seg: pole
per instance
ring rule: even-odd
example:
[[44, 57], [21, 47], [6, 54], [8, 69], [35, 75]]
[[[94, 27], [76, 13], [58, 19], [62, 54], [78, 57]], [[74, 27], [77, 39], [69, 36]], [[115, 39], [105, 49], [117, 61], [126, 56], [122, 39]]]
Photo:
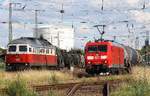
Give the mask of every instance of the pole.
[[101, 9], [103, 12], [104, 8], [104, 0], [102, 0], [102, 4]]
[[35, 34], [34, 34], [37, 39], [38, 37], [38, 12], [42, 11], [46, 11], [44, 10], [35, 10]]
[[103, 86], [103, 91], [102, 89], [103, 96], [110, 96], [110, 86], [109, 82], [106, 82]]
[[[8, 22], [9, 26], [8, 24], [9, 36], [8, 35], [9, 44], [13, 39], [13, 34], [12, 30], [13, 32], [12, 27], [12, 10], [13, 12], [12, 7], [13, 4], [16, 6], [16, 5], [20, 5], [21, 7], [21, 3], [17, 3], [12, 3], [12, 0], [9, 0], [9, 21]], [[25, 8], [25, 7], [24, 6], [24, 8]]]
[[12, 5], [11, 0], [9, 2], [9, 36], [8, 40], [9, 38], [9, 44], [11, 42], [13, 38], [12, 33]]
[[63, 23], [64, 11], [63, 6], [64, 6], [62, 2], [62, 9], [60, 10], [61, 16], [61, 20]]
[[51, 43], [53, 43], [53, 39], [51, 34]]
[[116, 40], [116, 36], [113, 36], [114, 40], [115, 42]]
[[135, 44], [135, 49], [139, 49], [139, 37], [136, 37]]
[[149, 45], [149, 31], [147, 31], [146, 34], [146, 42], [145, 42], [148, 47]]
[[35, 10], [35, 37], [38, 38], [37, 29], [38, 31], [38, 16], [37, 18], [38, 13], [36, 13], [40, 10]]
[[58, 43], [58, 47], [60, 47], [60, 38], [59, 34], [60, 36], [59, 31], [57, 35]]
[[149, 64], [149, 62], [148, 55], [149, 57], [148, 53], [149, 49], [148, 51], [149, 45], [149, 31], [147, 31], [146, 34], [145, 47], [146, 47], [145, 49], [146, 51], [145, 52], [146, 56], [145, 54], [146, 59], [146, 63]]

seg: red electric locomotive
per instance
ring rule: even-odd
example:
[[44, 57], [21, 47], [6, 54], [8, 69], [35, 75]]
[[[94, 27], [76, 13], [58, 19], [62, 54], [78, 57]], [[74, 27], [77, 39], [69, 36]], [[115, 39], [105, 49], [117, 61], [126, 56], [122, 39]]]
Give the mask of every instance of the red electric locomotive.
[[96, 73], [98, 74], [102, 72], [111, 73], [120, 73], [122, 71], [126, 70], [127, 72], [131, 72], [131, 66], [138, 63], [139, 59], [139, 55], [136, 50], [132, 49], [131, 47], [125, 46], [121, 44], [112, 41], [106, 40], [98, 40], [94, 42], [88, 42], [85, 47], [85, 64], [86, 72], [90, 74]]
[[[8, 48], [6, 56], [6, 70], [15, 70], [22, 69], [34, 66], [38, 67], [41, 66], [47, 66], [45, 67], [53, 66], [62, 67], [64, 66], [61, 59], [60, 53], [57, 47], [54, 46], [46, 40], [44, 39], [31, 38], [27, 37], [22, 37], [24, 38], [21, 38], [14, 40], [8, 44]], [[59, 59], [58, 57], [59, 55]]]

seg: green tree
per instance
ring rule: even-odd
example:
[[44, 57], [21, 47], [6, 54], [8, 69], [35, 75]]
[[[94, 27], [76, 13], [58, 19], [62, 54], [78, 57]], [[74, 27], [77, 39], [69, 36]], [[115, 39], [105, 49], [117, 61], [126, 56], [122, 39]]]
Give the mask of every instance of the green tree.
[[140, 52], [142, 56], [143, 55], [146, 53], [150, 53], [150, 45], [148, 46], [143, 46]]

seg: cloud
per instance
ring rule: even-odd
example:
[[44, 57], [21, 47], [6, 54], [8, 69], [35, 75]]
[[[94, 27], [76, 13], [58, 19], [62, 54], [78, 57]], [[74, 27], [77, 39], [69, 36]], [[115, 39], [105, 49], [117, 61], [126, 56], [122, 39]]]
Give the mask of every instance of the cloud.
[[9, 0], [4, 0], [2, 1], [1, 2], [2, 6], [6, 6], [5, 7], [7, 6], [7, 8], [9, 4]]
[[[140, 23], [149, 22], [150, 18], [150, 13], [148, 8], [147, 11], [143, 11], [143, 12], [138, 10], [134, 11], [128, 11], [128, 9], [137, 8], [141, 8], [143, 1], [139, 0], [104, 0], [104, 11], [102, 14], [101, 8], [102, 4], [101, 0], [11, 0], [14, 2], [26, 4], [26, 7], [24, 11], [14, 11], [13, 9], [13, 20], [14, 24], [13, 25], [14, 31], [18, 34], [17, 37], [22, 36], [24, 35], [20, 34], [21, 33], [27, 31], [32, 31], [33, 25], [35, 21], [35, 14], [34, 9], [46, 10], [43, 12], [38, 13], [38, 21], [43, 23], [46, 24], [51, 24], [55, 23], [55, 24], [61, 21], [61, 16], [60, 12], [62, 5], [62, 1], [63, 1], [65, 13], [64, 16], [64, 22], [74, 23], [77, 28], [81, 30], [78, 31], [86, 32], [88, 31], [92, 32], [96, 31], [97, 33], [97, 30], [89, 29], [88, 28], [96, 24], [104, 24], [102, 23], [108, 24], [112, 22], [123, 21], [123, 20], [132, 19]], [[1, 7], [3, 7], [7, 10], [0, 9], [0, 19], [6, 21], [8, 21], [8, 1], [10, 0], [0, 0]], [[115, 32], [119, 32], [124, 34], [123, 31], [126, 31], [125, 28], [120, 27], [122, 26], [121, 24], [115, 25], [115, 24], [107, 31], [111, 32], [111, 31], [115, 33], [116, 34]], [[3, 32], [7, 32], [7, 27], [5, 28], [1, 27], [1, 30], [3, 30]], [[89, 24], [76, 24], [80, 22], [86, 22]], [[150, 6], [150, 3], [146, 2], [146, 7]], [[110, 35], [113, 33], [109, 33]], [[90, 38], [90, 34], [88, 37]], [[117, 27], [117, 28], [114, 27], [118, 26]], [[28, 10], [31, 9], [33, 10]]]
[[[104, 10], [112, 10], [116, 9], [119, 10], [135, 8], [139, 7], [139, 2], [141, 4], [140, 0], [104, 0], [103, 7], [104, 5]], [[88, 4], [94, 8], [96, 8], [100, 10], [102, 5], [102, 4], [101, 0], [92, 0], [88, 1], [91, 2]]]
[[140, 23], [145, 23], [150, 21], [150, 12], [138, 11], [132, 11], [130, 15], [131, 17], [131, 18]]
[[134, 6], [138, 5], [138, 4], [140, 0], [126, 0], [126, 1], [130, 6]]

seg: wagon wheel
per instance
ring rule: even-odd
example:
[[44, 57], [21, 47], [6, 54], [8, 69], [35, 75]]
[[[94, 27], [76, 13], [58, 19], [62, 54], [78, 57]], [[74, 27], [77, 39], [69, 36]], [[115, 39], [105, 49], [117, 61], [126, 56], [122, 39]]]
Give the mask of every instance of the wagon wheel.
[[72, 58], [68, 55], [66, 59], [65, 57], [66, 61], [66, 66], [69, 70], [72, 64], [73, 66]]
[[111, 68], [109, 72], [112, 74], [110, 75], [116, 75], [117, 74], [118, 76], [119, 72], [118, 68]]
[[121, 73], [120, 69], [118, 67], [115, 72], [116, 75], [120, 75]]
[[70, 57], [69, 64], [69, 69], [71, 69], [71, 67], [74, 67], [74, 60], [71, 58]]
[[132, 72], [132, 68], [131, 63], [128, 63], [128, 65], [126, 69], [127, 73], [131, 74]]
[[58, 66], [57, 66], [59, 70], [63, 69], [65, 64], [64, 65], [64, 60], [60, 57], [58, 60]]
[[8, 67], [6, 63], [5, 70], [6, 71], [12, 71], [12, 69], [9, 65]]
[[112, 75], [116, 74], [115, 73], [113, 69], [109, 69], [109, 71], [111, 74]]
[[86, 71], [88, 74], [93, 76], [94, 74], [94, 70], [90, 69], [86, 69]]

